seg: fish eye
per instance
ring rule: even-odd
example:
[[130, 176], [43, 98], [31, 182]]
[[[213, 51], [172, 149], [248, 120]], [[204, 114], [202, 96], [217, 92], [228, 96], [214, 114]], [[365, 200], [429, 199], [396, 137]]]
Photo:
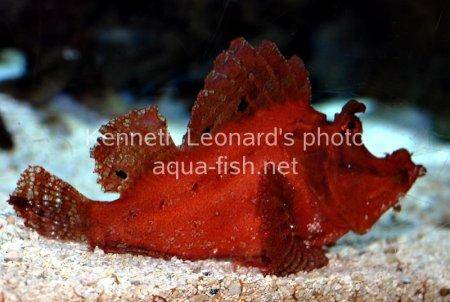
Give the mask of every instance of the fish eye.
[[211, 131], [211, 126], [206, 127], [203, 131], [203, 133], [210, 133]]
[[352, 130], [356, 129], [357, 126], [355, 121], [352, 120], [348, 122], [347, 125], [347, 129]]
[[127, 173], [125, 171], [121, 170], [116, 170], [118, 171], [115, 171], [116, 176], [124, 180], [128, 177]]
[[348, 121], [346, 124], [345, 124], [341, 126], [341, 132], [344, 133], [348, 130], [349, 131], [351, 132], [352, 131], [356, 129], [357, 127], [357, 123], [353, 120]]
[[243, 112], [247, 109], [249, 104], [246, 100], [242, 99], [239, 103], [237, 109], [238, 112]]

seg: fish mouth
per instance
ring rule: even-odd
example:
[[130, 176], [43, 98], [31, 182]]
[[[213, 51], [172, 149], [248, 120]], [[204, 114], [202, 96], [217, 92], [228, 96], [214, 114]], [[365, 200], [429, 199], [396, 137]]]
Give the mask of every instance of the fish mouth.
[[412, 177], [414, 180], [420, 177], [422, 177], [426, 175], [427, 174], [427, 170], [425, 166], [418, 164], [420, 165], [416, 165], [414, 171], [412, 175], [413, 175]]
[[391, 186], [392, 195], [383, 190], [380, 191], [378, 195], [374, 195], [368, 202], [373, 205], [370, 209], [364, 210], [369, 217], [370, 218], [361, 225], [356, 224], [355, 231], [359, 233], [363, 233], [378, 220], [380, 216], [390, 208], [399, 202], [399, 201], [409, 190], [418, 178], [425, 176], [427, 171], [424, 165], [416, 164], [412, 161], [411, 154], [405, 149], [400, 149], [395, 151], [391, 154], [380, 160], [384, 161], [384, 165], [382, 165], [386, 172], [386, 176], [391, 178]]
[[422, 165], [414, 163], [411, 158], [411, 154], [405, 149], [400, 149], [395, 151], [391, 154], [386, 157], [387, 162], [397, 167], [401, 167], [399, 173], [403, 181], [401, 182], [411, 185], [419, 178], [425, 176], [428, 170]]
[[[404, 196], [418, 178], [423, 177], [426, 173], [426, 169], [423, 165], [415, 164], [412, 160], [411, 153], [404, 149], [399, 149], [383, 157], [378, 157], [369, 151], [360, 140], [358, 145], [344, 146], [335, 149], [334, 158], [340, 165], [328, 180], [332, 185], [331, 190], [333, 194], [334, 206], [351, 229], [360, 234], [364, 233], [378, 220], [381, 215], [398, 202], [400, 197]], [[360, 120], [355, 114], [364, 112], [365, 106], [357, 101], [351, 100], [342, 108], [341, 113], [336, 114], [332, 126], [339, 130], [352, 128], [352, 133], [362, 133], [362, 126]]]

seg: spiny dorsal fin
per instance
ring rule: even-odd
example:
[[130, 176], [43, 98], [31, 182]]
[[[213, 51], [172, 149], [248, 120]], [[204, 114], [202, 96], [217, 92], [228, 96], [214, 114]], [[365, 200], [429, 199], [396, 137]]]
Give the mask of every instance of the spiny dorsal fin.
[[308, 74], [301, 60], [297, 57], [293, 57], [288, 61], [281, 55], [275, 45], [270, 42], [263, 42], [259, 48], [255, 49], [241, 37], [231, 42], [230, 48], [218, 56], [214, 62], [214, 68], [205, 80], [204, 89], [201, 90], [193, 107], [188, 130], [192, 142], [198, 141], [201, 135], [206, 132], [215, 133], [225, 124], [230, 121], [239, 119], [252, 114], [260, 108], [269, 106], [273, 104], [291, 100], [309, 104], [310, 98], [310, 92]]
[[148, 168], [154, 161], [163, 159], [175, 152], [176, 148], [167, 130], [166, 121], [161, 118], [156, 107], [152, 106], [147, 108], [132, 111], [122, 116], [116, 118], [100, 128], [100, 133], [104, 135], [98, 139], [98, 143], [91, 149], [91, 157], [95, 159], [96, 163], [95, 172], [99, 174], [98, 181], [102, 186], [105, 192], [122, 192]]
[[275, 43], [265, 40], [259, 45], [258, 50], [259, 54], [264, 57], [273, 70], [278, 80], [285, 99], [286, 100], [296, 100], [309, 103], [311, 94], [309, 81], [308, 77], [308, 73], [304, 66], [302, 61], [297, 57], [295, 56], [288, 61], [285, 59], [278, 49]]
[[300, 89], [302, 98], [304, 97], [303, 101], [310, 103], [311, 99], [311, 89], [309, 79], [309, 74], [305, 67], [303, 62], [298, 56], [294, 55], [288, 61], [292, 75], [294, 76], [294, 80], [296, 84]]

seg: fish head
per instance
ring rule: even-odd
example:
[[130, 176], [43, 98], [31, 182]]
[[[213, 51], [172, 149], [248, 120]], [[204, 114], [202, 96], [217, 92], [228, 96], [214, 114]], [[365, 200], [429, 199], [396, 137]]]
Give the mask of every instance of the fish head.
[[416, 179], [426, 174], [425, 167], [414, 163], [411, 158], [411, 153], [404, 149], [400, 149], [381, 158], [375, 156], [362, 144], [362, 125], [356, 114], [366, 111], [363, 103], [352, 100], [345, 105], [340, 113], [336, 115], [334, 120], [331, 124], [331, 134], [343, 133], [348, 135], [348, 140], [340, 144], [332, 144], [328, 151], [328, 159], [326, 163], [326, 172], [331, 198], [331, 202], [353, 231], [360, 233], [366, 232], [379, 218], [385, 212], [391, 207], [398, 203], [411, 187]]

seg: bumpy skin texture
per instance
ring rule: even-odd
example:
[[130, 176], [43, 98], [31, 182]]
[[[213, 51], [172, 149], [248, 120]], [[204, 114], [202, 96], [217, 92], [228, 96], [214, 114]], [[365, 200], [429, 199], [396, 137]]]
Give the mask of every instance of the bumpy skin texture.
[[[92, 150], [100, 183], [106, 192], [120, 192], [120, 199], [110, 203], [88, 200], [63, 181], [51, 175], [41, 167], [30, 167], [24, 173], [9, 201], [28, 226], [49, 237], [71, 240], [86, 240], [93, 247], [97, 246], [108, 252], [135, 253], [161, 257], [177, 256], [186, 259], [226, 258], [245, 265], [257, 266], [266, 274], [286, 275], [301, 270], [309, 270], [326, 265], [327, 259], [322, 248], [333, 243], [349, 230], [364, 234], [388, 208], [397, 203], [399, 199], [426, 170], [421, 166], [414, 164], [406, 150], [398, 150], [384, 158], [376, 158], [362, 145], [335, 145], [320, 141], [306, 149], [303, 148], [304, 133], [314, 133], [319, 129], [329, 135], [349, 131], [351, 138], [362, 132], [361, 122], [354, 114], [365, 111], [364, 105], [356, 101], [349, 101], [331, 123], [310, 106], [310, 89], [307, 72], [299, 58], [284, 59], [272, 42], [263, 42], [256, 50], [241, 38], [233, 41], [229, 49], [218, 56], [193, 109], [189, 129], [183, 145], [178, 147], [172, 143], [164, 122], [154, 107], [133, 111], [124, 116], [113, 120], [101, 129], [102, 133], [139, 133], [161, 133], [166, 143], [152, 146], [110, 145], [102, 138]], [[253, 173], [215, 173], [182, 175], [178, 178], [171, 174], [157, 175], [152, 171], [156, 161], [187, 163], [203, 162], [213, 167], [219, 156], [227, 156], [227, 161], [240, 160], [244, 157], [253, 164]], [[263, 143], [259, 145], [192, 146], [187, 143], [199, 142], [202, 133], [271, 133], [275, 127], [286, 133], [294, 133], [294, 145], [280, 144], [274, 146]], [[294, 158], [298, 163], [298, 173], [261, 173], [266, 162], [291, 162]]]

